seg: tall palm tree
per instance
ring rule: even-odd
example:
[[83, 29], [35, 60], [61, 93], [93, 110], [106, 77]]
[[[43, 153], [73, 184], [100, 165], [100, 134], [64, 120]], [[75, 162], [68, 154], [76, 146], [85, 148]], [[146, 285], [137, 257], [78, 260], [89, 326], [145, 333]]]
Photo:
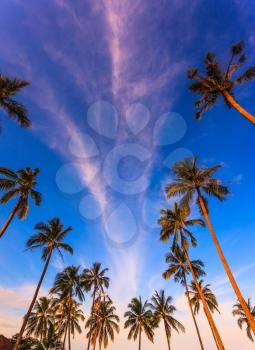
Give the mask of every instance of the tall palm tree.
[[[74, 339], [75, 331], [81, 334], [82, 330], [80, 324], [80, 322], [85, 320], [84, 314], [81, 308], [82, 304], [77, 302], [74, 298], [65, 298], [64, 299], [60, 298], [59, 303], [55, 310], [55, 321], [56, 329], [59, 335], [64, 335], [64, 343], [66, 338], [67, 333], [68, 331], [68, 337], [69, 349], [71, 349], [71, 334]], [[63, 349], [64, 344], [62, 344]]]
[[162, 226], [160, 237], [164, 242], [168, 241], [170, 237], [173, 238], [172, 249], [174, 250], [177, 245], [181, 246], [185, 255], [189, 268], [201, 299], [203, 304], [204, 310], [210, 326], [217, 341], [215, 343], [219, 345], [220, 349], [224, 349], [224, 346], [217, 328], [209, 309], [204, 296], [201, 289], [199, 285], [194, 271], [191, 264], [188, 251], [189, 247], [189, 239], [194, 247], [197, 243], [195, 238], [192, 233], [188, 230], [189, 226], [198, 225], [205, 226], [203, 220], [197, 219], [190, 219], [190, 210], [189, 206], [184, 206], [174, 203], [173, 209], [163, 210], [161, 212], [162, 216], [159, 220], [159, 224]]
[[71, 309], [73, 304], [73, 299], [76, 295], [81, 302], [85, 299], [83, 289], [83, 285], [81, 276], [79, 273], [80, 266], [68, 266], [61, 272], [57, 274], [55, 279], [53, 288], [51, 288], [50, 292], [51, 294], [56, 293], [58, 294], [59, 298], [63, 302], [64, 306], [64, 312], [68, 314], [68, 319], [66, 325], [66, 329], [63, 344], [63, 350], [65, 345], [66, 335], [68, 332], [68, 338], [69, 350], [71, 349], [71, 342], [70, 338], [71, 332], [71, 321], [70, 317], [71, 313]]
[[5, 204], [9, 202], [13, 198], [18, 197], [17, 202], [5, 223], [0, 231], [0, 238], [2, 237], [15, 215], [17, 215], [21, 219], [25, 219], [28, 213], [29, 209], [29, 200], [30, 198], [34, 201], [36, 206], [39, 206], [41, 202], [41, 195], [35, 188], [37, 184], [36, 180], [37, 176], [40, 171], [37, 167], [33, 170], [30, 168], [21, 169], [15, 172], [7, 168], [0, 167], [0, 173], [3, 177], [0, 178], [0, 190], [4, 191], [4, 194], [0, 198], [0, 203]]
[[28, 117], [28, 113], [25, 107], [14, 99], [15, 95], [22, 89], [30, 84], [30, 81], [23, 80], [16, 78], [11, 78], [0, 74], [0, 107], [6, 111], [9, 117], [17, 122], [21, 127], [28, 128], [31, 126], [31, 122]]
[[191, 91], [200, 95], [200, 99], [195, 102], [195, 106], [197, 109], [196, 116], [197, 120], [201, 118], [203, 113], [212, 107], [220, 96], [222, 96], [226, 106], [229, 108], [234, 107], [239, 113], [253, 124], [255, 124], [255, 117], [245, 110], [235, 99], [233, 91], [236, 85], [243, 84], [255, 79], [255, 66], [252, 67], [246, 70], [238, 76], [234, 76], [238, 69], [242, 66], [246, 59], [244, 52], [244, 43], [241, 41], [231, 47], [230, 56], [227, 65], [223, 68], [213, 53], [209, 52], [206, 56], [204, 61], [205, 67], [205, 75], [200, 75], [197, 68], [193, 68], [188, 71], [188, 78], [194, 81], [189, 87]]
[[99, 345], [99, 350], [101, 350], [102, 346], [107, 349], [109, 340], [114, 341], [114, 334], [115, 332], [119, 333], [119, 323], [120, 319], [115, 313], [116, 308], [113, 305], [111, 301], [107, 300], [102, 300], [100, 303], [100, 307], [92, 313], [86, 323], [86, 328], [89, 328], [89, 333], [88, 331], [87, 337], [91, 339], [95, 349], [97, 338]]
[[[251, 328], [247, 318], [240, 303], [238, 302], [233, 306], [233, 310], [232, 312], [233, 316], [238, 316], [237, 322], [240, 329], [242, 329], [244, 323], [246, 326], [246, 333], [249, 339], [253, 342], [254, 340], [251, 332]], [[247, 306], [253, 318], [255, 319], [255, 306], [252, 306], [250, 297], [249, 299], [248, 297]]]
[[217, 165], [209, 168], [197, 165], [197, 158], [188, 158], [178, 162], [172, 168], [175, 178], [171, 183], [166, 186], [166, 193], [169, 198], [177, 196], [181, 196], [181, 202], [186, 206], [190, 205], [195, 197], [196, 202], [206, 221], [221, 261], [236, 295], [244, 311], [253, 332], [255, 335], [255, 322], [248, 308], [244, 298], [238, 286], [227, 261], [214, 231], [210, 218], [208, 208], [208, 203], [206, 197], [207, 195], [216, 197], [222, 202], [229, 193], [228, 188], [222, 184], [222, 181], [214, 177], [215, 173], [221, 168], [221, 165]]
[[128, 319], [125, 321], [124, 328], [130, 328], [128, 336], [128, 340], [133, 338], [134, 342], [138, 336], [139, 344], [138, 350], [141, 350], [141, 342], [142, 332], [144, 332], [148, 339], [152, 342], [154, 341], [154, 334], [155, 322], [152, 311], [150, 309], [150, 305], [147, 300], [143, 303], [140, 296], [139, 298], [133, 298], [128, 305], [128, 310], [123, 316]]
[[[179, 283], [185, 287], [185, 294], [187, 298], [189, 307], [196, 330], [200, 344], [201, 350], [204, 350], [204, 348], [202, 340], [191, 303], [190, 296], [188, 291], [187, 276], [190, 272], [187, 261], [186, 257], [183, 251], [177, 246], [174, 251], [171, 252], [166, 255], [166, 261], [168, 264], [168, 268], [163, 274], [163, 279], [168, 279], [173, 278], [174, 282]], [[195, 273], [197, 278], [201, 277], [205, 275], [205, 273], [203, 269], [204, 265], [201, 260], [192, 260], [191, 262], [193, 270]]]
[[53, 324], [52, 300], [46, 297], [42, 297], [37, 301], [35, 303], [33, 309], [28, 320], [28, 321], [26, 329], [26, 335], [29, 336], [33, 335], [41, 341], [44, 338], [46, 338], [49, 327]]
[[[203, 285], [203, 279], [201, 279], [198, 283], [203, 294], [205, 298], [207, 304], [211, 312], [218, 311], [216, 312], [220, 313], [218, 306], [217, 298], [210, 288], [210, 284], [207, 284]], [[200, 310], [200, 306], [201, 300], [200, 296], [197, 290], [196, 285], [192, 280], [191, 283], [189, 287], [189, 292], [191, 295], [191, 302], [194, 308], [194, 314], [198, 314]]]
[[173, 317], [173, 315], [176, 310], [175, 306], [172, 303], [172, 297], [170, 296], [166, 297], [165, 294], [164, 290], [160, 290], [160, 292], [155, 291], [155, 294], [152, 296], [150, 306], [153, 312], [153, 314], [158, 324], [162, 319], [163, 322], [167, 340], [168, 345], [168, 349], [170, 350], [170, 342], [172, 333], [172, 329], [173, 329], [179, 333], [179, 331], [184, 332], [185, 332], [185, 328], [184, 327], [177, 319]]
[[[104, 293], [104, 288], [108, 288], [109, 286], [109, 279], [106, 275], [105, 277], [106, 272], [108, 272], [108, 268], [102, 269], [101, 271], [101, 263], [97, 262], [95, 262], [90, 269], [86, 268], [83, 271], [81, 276], [84, 287], [86, 291], [91, 291], [92, 293], [92, 301], [91, 314], [93, 313], [95, 300], [97, 292], [98, 293]], [[91, 341], [91, 332], [89, 332], [89, 334], [87, 350], [89, 350]]]
[[72, 229], [71, 227], [64, 228], [59, 218], [54, 218], [45, 223], [41, 222], [35, 225], [35, 229], [38, 232], [30, 238], [26, 244], [28, 250], [34, 250], [40, 248], [42, 249], [42, 259], [45, 263], [42, 273], [29, 308], [24, 318], [22, 326], [14, 348], [14, 350], [18, 350], [20, 342], [27, 325], [27, 323], [33, 308], [38, 295], [39, 291], [47, 270], [51, 258], [54, 251], [57, 251], [62, 258], [62, 250], [72, 254], [74, 249], [68, 244], [63, 242], [66, 236]]

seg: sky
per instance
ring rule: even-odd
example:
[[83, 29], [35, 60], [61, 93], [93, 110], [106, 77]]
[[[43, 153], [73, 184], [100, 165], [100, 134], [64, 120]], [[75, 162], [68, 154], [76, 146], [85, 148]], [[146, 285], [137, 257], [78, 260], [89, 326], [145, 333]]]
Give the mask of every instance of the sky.
[[[206, 51], [214, 51], [223, 62], [228, 58], [230, 45], [244, 39], [248, 56], [247, 65], [254, 63], [255, 45], [253, 1], [243, 0], [193, 0], [122, 0], [43, 0], [2, 0], [0, 6], [0, 67], [3, 74], [30, 80], [32, 84], [19, 94], [19, 99], [28, 107], [33, 126], [30, 130], [22, 129], [0, 112], [3, 131], [0, 137], [1, 165], [16, 170], [28, 166], [41, 169], [38, 179], [38, 189], [44, 197], [39, 209], [32, 205], [25, 221], [14, 220], [0, 243], [0, 332], [9, 337], [18, 331], [43, 267], [39, 252], [25, 252], [25, 242], [34, 232], [34, 224], [59, 216], [65, 225], [74, 227], [67, 240], [74, 248], [74, 256], [65, 255], [64, 261], [54, 254], [39, 295], [46, 295], [54, 280], [56, 273], [71, 264], [89, 267], [95, 260], [108, 267], [111, 280], [109, 292], [121, 318], [131, 297], [142, 295], [143, 301], [162, 288], [173, 297], [177, 310], [176, 317], [187, 327], [184, 335], [173, 334], [172, 343], [174, 349], [198, 349], [198, 344], [182, 287], [161, 278], [166, 266], [164, 258], [169, 249], [169, 244], [160, 243], [157, 222], [162, 208], [171, 207], [164, 194], [164, 187], [172, 178], [170, 168], [174, 161], [195, 154], [204, 165], [223, 164], [218, 176], [230, 184], [231, 194], [223, 204], [210, 199], [211, 217], [220, 242], [245, 298], [251, 297], [254, 303], [254, 217], [253, 212], [255, 189], [253, 184], [254, 170], [253, 130], [251, 125], [234, 110], [227, 110], [221, 101], [198, 122], [194, 120], [193, 96], [188, 92], [187, 69], [194, 66], [201, 67]], [[190, 252], [191, 257], [203, 259], [206, 267], [206, 279], [218, 297], [221, 314], [214, 316], [227, 350], [252, 349], [253, 345], [239, 329], [231, 313], [235, 299], [207, 229], [196, 229], [195, 233], [200, 245]], [[238, 101], [254, 114], [254, 84], [250, 83], [237, 90]], [[127, 332], [122, 330], [111, 349], [137, 349], [137, 344], [127, 340]], [[198, 320], [207, 349], [211, 350], [215, 347], [207, 324], [201, 312]], [[159, 329], [152, 344], [143, 339], [144, 349], [167, 348], [163, 331]], [[16, 202], [12, 201], [0, 209], [0, 223], [4, 222]], [[85, 334], [73, 340], [73, 348], [79, 350], [85, 347]], [[91, 306], [89, 294], [84, 305], [86, 314]], [[200, 215], [194, 208], [193, 216]]]

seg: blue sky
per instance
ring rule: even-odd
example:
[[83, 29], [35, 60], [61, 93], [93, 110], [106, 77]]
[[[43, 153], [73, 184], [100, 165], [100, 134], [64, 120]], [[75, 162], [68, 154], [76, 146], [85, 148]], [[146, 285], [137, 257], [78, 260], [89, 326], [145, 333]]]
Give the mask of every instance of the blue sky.
[[[31, 85], [18, 96], [28, 108], [33, 124], [32, 130], [22, 130], [1, 113], [3, 132], [0, 138], [1, 165], [16, 169], [28, 166], [41, 168], [37, 188], [43, 193], [43, 202], [39, 209], [32, 206], [25, 222], [15, 221], [1, 241], [0, 250], [1, 281], [0, 286], [0, 325], [5, 333], [12, 334], [18, 327], [27, 304], [25, 295], [31, 293], [42, 268], [39, 253], [24, 252], [25, 241], [32, 234], [35, 223], [59, 216], [66, 225], [71, 225], [74, 229], [68, 240], [76, 251], [73, 257], [66, 256], [64, 263], [55, 256], [44, 282], [44, 292], [50, 287], [56, 273], [67, 264], [89, 265], [98, 260], [110, 268], [112, 281], [111, 291], [121, 311], [131, 297], [140, 294], [147, 298], [154, 289], [164, 288], [179, 301], [181, 317], [189, 317], [182, 302], [182, 291], [180, 287], [160, 279], [165, 266], [163, 257], [169, 247], [159, 242], [159, 228], [154, 226], [160, 208], [166, 205], [163, 188], [171, 176], [168, 165], [180, 155], [195, 154], [207, 165], [222, 163], [224, 167], [218, 176], [231, 183], [232, 194], [225, 203], [210, 202], [212, 219], [222, 245], [245, 296], [254, 297], [253, 287], [254, 283], [253, 235], [254, 217], [252, 209], [255, 190], [253, 183], [254, 176], [253, 128], [235, 110], [227, 110], [221, 101], [198, 122], [194, 120], [193, 97], [187, 90], [186, 69], [195, 65], [202, 67], [204, 55], [208, 50], [214, 51], [223, 60], [227, 58], [229, 45], [241, 39], [245, 40], [248, 56], [248, 64], [254, 62], [254, 14], [252, 1], [174, 1], [110, 0], [40, 1], [2, 0], [0, 27], [0, 66], [3, 73], [31, 80]], [[213, 286], [226, 313], [218, 321], [226, 332], [227, 348], [239, 349], [242, 344], [247, 350], [251, 344], [238, 331], [230, 313], [230, 304], [234, 300], [207, 229], [196, 231], [200, 246], [191, 252], [191, 257], [203, 259], [208, 274], [206, 278]], [[254, 86], [251, 82], [237, 91], [238, 100], [249, 111], [255, 113], [254, 101]], [[1, 207], [0, 219], [3, 223], [14, 203]], [[175, 340], [180, 348], [193, 337], [192, 333]], [[141, 177], [136, 193], [131, 193], [129, 185]], [[231, 330], [236, 330], [238, 342], [230, 338]], [[141, 157], [141, 161], [129, 156], [129, 152]], [[18, 301], [10, 304], [10, 297]], [[226, 327], [223, 318], [229, 320]]]

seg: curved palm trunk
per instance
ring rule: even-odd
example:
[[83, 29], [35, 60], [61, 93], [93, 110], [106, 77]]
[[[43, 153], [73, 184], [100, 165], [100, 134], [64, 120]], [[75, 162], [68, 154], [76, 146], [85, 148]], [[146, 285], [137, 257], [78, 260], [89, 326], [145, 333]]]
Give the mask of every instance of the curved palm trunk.
[[224, 350], [225, 349], [219, 333], [217, 328], [215, 324], [209, 309], [208, 307], [202, 291], [197, 281], [193, 268], [188, 255], [186, 251], [184, 249], [185, 256], [187, 260], [188, 264], [190, 270], [195, 284], [201, 300], [202, 301], [206, 316], [208, 320], [210, 326], [213, 331], [214, 334], [216, 339], [216, 346], [219, 347], [220, 350]]
[[[219, 349], [219, 347], [217, 343], [217, 340], [213, 331], [213, 329], [212, 329], [210, 324], [209, 324], [214, 338], [215, 342], [217, 346], [217, 349]], [[205, 310], [204, 311], [205, 313]]]
[[238, 299], [247, 318], [250, 326], [255, 336], [255, 321], [252, 316], [239, 288], [236, 282], [231, 270], [225, 257], [222, 250], [215, 233], [212, 225], [207, 211], [202, 197], [200, 192], [199, 189], [197, 189], [199, 201], [201, 208], [211, 234], [214, 243], [216, 247], [218, 253], [231, 284]]
[[[94, 309], [95, 297], [96, 290], [94, 287], [93, 296], [93, 300], [92, 302], [91, 315]], [[90, 331], [88, 343], [87, 350], [89, 350], [91, 341], [91, 328], [90, 326]]]
[[51, 250], [46, 261], [43, 271], [38, 284], [33, 298], [28, 310], [27, 314], [25, 315], [23, 323], [13, 350], [17, 350], [19, 349], [19, 345], [26, 327], [27, 323], [34, 305], [38, 295], [41, 285], [45, 275], [51, 258], [52, 252], [52, 250]]
[[171, 350], [170, 345], [170, 340], [167, 334], [167, 326], [165, 320], [164, 323], [165, 331], [166, 335], [168, 347], [168, 350]]
[[202, 340], [200, 333], [195, 317], [194, 312], [192, 307], [189, 293], [186, 279], [186, 277], [184, 274], [184, 283], [186, 291], [186, 295], [188, 300], [188, 302], [192, 316], [194, 324], [195, 324], [196, 331], [198, 336], [200, 345], [202, 350], [204, 350], [204, 348]]
[[139, 335], [139, 350], [141, 350], [141, 330], [140, 328]]
[[253, 124], [255, 124], [255, 117], [244, 109], [243, 107], [239, 105], [239, 104], [227, 91], [223, 91], [223, 94], [227, 101], [243, 116], [247, 119]]
[[0, 231], [0, 238], [1, 238], [7, 229], [14, 217], [18, 209], [20, 204], [20, 200], [18, 200], [18, 201], [14, 208], [10, 214], [8, 218], [4, 224]]

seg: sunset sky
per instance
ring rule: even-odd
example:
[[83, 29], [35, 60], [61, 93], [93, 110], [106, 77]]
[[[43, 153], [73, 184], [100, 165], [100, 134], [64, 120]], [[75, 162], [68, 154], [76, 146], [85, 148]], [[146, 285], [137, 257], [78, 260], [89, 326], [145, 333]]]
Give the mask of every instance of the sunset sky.
[[[0, 333], [10, 337], [18, 331], [43, 267], [39, 252], [25, 252], [25, 242], [34, 232], [34, 224], [59, 216], [65, 225], [74, 227], [67, 240], [74, 247], [74, 256], [65, 256], [64, 262], [56, 255], [52, 260], [40, 294], [45, 296], [52, 285], [56, 273], [71, 264], [89, 267], [95, 260], [110, 268], [111, 285], [109, 291], [121, 318], [130, 299], [140, 295], [145, 299], [150, 297], [154, 291], [164, 288], [168, 294], [173, 296], [178, 311], [176, 315], [186, 328], [185, 335], [173, 335], [173, 349], [198, 349], [198, 344], [182, 287], [160, 277], [166, 266], [164, 258], [170, 246], [160, 242], [157, 221], [161, 209], [172, 205], [166, 201], [163, 189], [172, 176], [169, 168], [174, 161], [190, 155], [198, 155], [200, 162], [208, 166], [219, 163], [224, 166], [218, 175], [230, 184], [231, 194], [223, 204], [210, 200], [211, 215], [218, 237], [244, 295], [255, 303], [254, 218], [254, 131], [250, 124], [234, 110], [227, 110], [221, 101], [198, 122], [194, 120], [193, 96], [187, 91], [186, 69], [197, 65], [202, 68], [204, 54], [210, 49], [223, 61], [228, 58], [230, 45], [244, 39], [248, 56], [247, 64], [255, 62], [254, 3], [250, 0], [121, 0], [2, 0], [0, 4], [0, 70], [4, 74], [30, 80], [32, 84], [20, 94], [19, 98], [28, 108], [33, 127], [30, 131], [22, 129], [0, 113], [3, 130], [0, 137], [1, 165], [16, 170], [27, 166], [41, 168], [37, 187], [44, 197], [40, 209], [31, 205], [27, 219], [21, 222], [16, 219], [0, 242]], [[227, 350], [250, 350], [254, 346], [239, 329], [231, 313], [235, 299], [207, 229], [195, 229], [199, 245], [190, 252], [191, 257], [203, 259], [206, 267], [206, 282], [210, 283], [219, 300], [221, 314], [215, 318]], [[236, 96], [242, 105], [254, 114], [255, 85], [251, 83], [241, 87]], [[134, 350], [138, 345], [127, 340], [127, 332], [122, 330], [110, 350]], [[207, 350], [216, 349], [202, 312], [199, 321]], [[157, 330], [154, 344], [144, 341], [144, 349], [166, 349], [166, 342], [162, 330]], [[0, 209], [0, 224], [4, 222], [16, 202], [12, 201]], [[84, 334], [74, 340], [73, 350], [85, 349]], [[85, 310], [89, 311], [90, 299], [88, 295]], [[192, 216], [200, 216], [195, 209]]]

